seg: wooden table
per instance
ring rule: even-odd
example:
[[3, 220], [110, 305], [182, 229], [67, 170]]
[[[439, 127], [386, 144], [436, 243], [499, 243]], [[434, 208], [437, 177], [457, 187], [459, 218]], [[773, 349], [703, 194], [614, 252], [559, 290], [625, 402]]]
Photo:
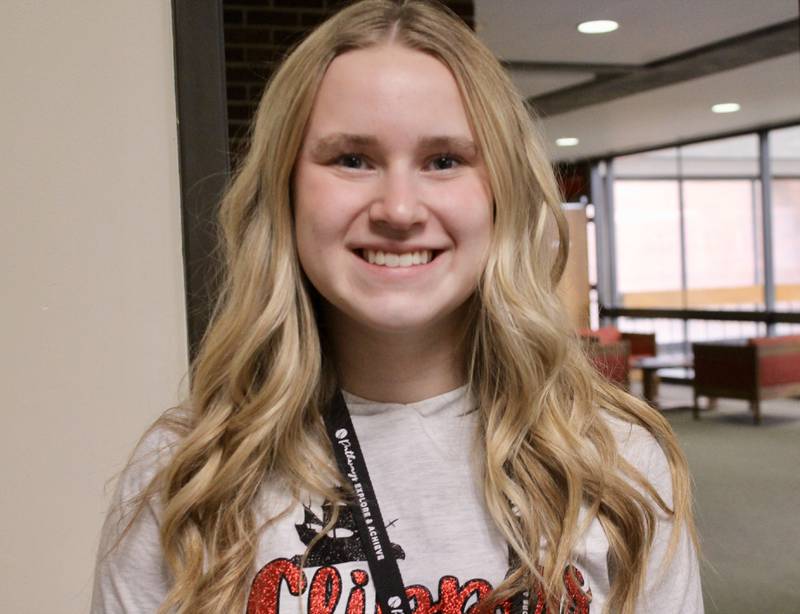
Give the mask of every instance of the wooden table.
[[654, 407], [658, 407], [658, 404], [659, 370], [671, 368], [692, 368], [693, 364], [692, 357], [684, 355], [664, 355], [662, 356], [651, 356], [639, 358], [632, 362], [631, 367], [641, 369], [642, 373], [643, 389], [643, 398]]

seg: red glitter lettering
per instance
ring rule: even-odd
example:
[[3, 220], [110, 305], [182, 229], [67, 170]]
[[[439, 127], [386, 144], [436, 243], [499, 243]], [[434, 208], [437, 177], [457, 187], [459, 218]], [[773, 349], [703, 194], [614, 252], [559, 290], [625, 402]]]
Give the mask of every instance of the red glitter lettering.
[[305, 589], [306, 578], [299, 566], [290, 560], [281, 558], [274, 560], [263, 567], [253, 580], [247, 606], [247, 614], [278, 614], [280, 603], [280, 592], [282, 583], [285, 582], [291, 595], [297, 596]]
[[326, 566], [319, 569], [315, 574], [312, 580], [308, 601], [308, 610], [309, 614], [333, 614], [341, 596], [342, 588], [341, 576], [336, 568], [331, 566]]
[[473, 595], [477, 596], [476, 602], [470, 605], [466, 610], [465, 614], [473, 614], [481, 601], [491, 592], [492, 588], [490, 584], [484, 580], [478, 579], [473, 579], [464, 584], [459, 591], [460, 611], [464, 612], [464, 606], [469, 602]]
[[432, 600], [432, 596], [429, 590], [424, 585], [413, 585], [406, 588], [406, 594], [412, 609], [413, 614], [434, 614], [434, 610]]
[[564, 572], [564, 584], [570, 599], [570, 603], [564, 608], [564, 614], [589, 614], [592, 597], [591, 589], [583, 590], [584, 579], [582, 574], [576, 567], [569, 565]]
[[547, 606], [541, 585], [537, 581], [536, 586], [536, 601], [532, 604], [536, 607], [532, 610], [528, 609], [531, 614], [548, 614]]
[[359, 587], [362, 587], [367, 585], [369, 581], [369, 577], [366, 571], [358, 569], [351, 572], [351, 577], [353, 584]]
[[351, 572], [351, 576], [354, 586], [351, 590], [348, 599], [346, 609], [346, 614], [365, 614], [366, 604], [365, 592], [363, 588], [368, 582], [368, 576], [366, 572], [362, 570], [355, 570]]
[[[413, 614], [477, 614], [481, 612], [479, 605], [484, 598], [491, 592], [492, 588], [487, 581], [480, 579], [473, 579], [460, 586], [458, 579], [452, 576], [443, 576], [439, 583], [439, 601], [433, 601], [431, 592], [424, 585], [413, 585], [406, 588], [406, 594], [411, 604]], [[498, 610], [504, 614], [510, 614], [512, 605], [508, 602], [503, 602], [498, 605]], [[466, 607], [474, 595], [476, 597], [475, 602]]]

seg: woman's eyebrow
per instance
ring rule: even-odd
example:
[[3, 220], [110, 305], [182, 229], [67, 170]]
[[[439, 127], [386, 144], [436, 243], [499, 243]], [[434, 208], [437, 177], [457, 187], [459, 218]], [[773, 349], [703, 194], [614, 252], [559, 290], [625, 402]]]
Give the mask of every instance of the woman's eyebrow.
[[[334, 133], [320, 138], [313, 143], [310, 149], [311, 156], [322, 158], [349, 150], [356, 150], [368, 148], [375, 148], [379, 146], [379, 139], [372, 135], [344, 133]], [[417, 147], [422, 151], [438, 151], [442, 152], [457, 151], [467, 156], [477, 156], [478, 148], [470, 137], [443, 135], [435, 135], [418, 138]]]
[[476, 156], [479, 150], [471, 138], [456, 136], [432, 136], [430, 137], [424, 137], [419, 140], [419, 147], [424, 150], [434, 150], [443, 152], [456, 151], [468, 156]]
[[311, 147], [311, 155], [317, 157], [323, 157], [349, 150], [373, 147], [377, 145], [378, 141], [376, 137], [368, 135], [341, 133], [336, 133], [319, 138]]

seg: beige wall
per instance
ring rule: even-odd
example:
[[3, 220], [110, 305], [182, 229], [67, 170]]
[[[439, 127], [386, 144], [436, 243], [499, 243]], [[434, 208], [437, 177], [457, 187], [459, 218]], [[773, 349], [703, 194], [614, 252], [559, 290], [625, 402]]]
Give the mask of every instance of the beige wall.
[[103, 484], [119, 469], [144, 426], [164, 408], [176, 402], [187, 366], [180, 229], [170, 2], [166, 0], [10, 0], [0, 10], [0, 202], [3, 210], [0, 225], [0, 387], [3, 399], [0, 438], [0, 611], [18, 614], [77, 614], [88, 610], [94, 554], [108, 496]]
[[566, 203], [563, 208], [569, 226], [570, 240], [570, 248], [568, 261], [558, 289], [571, 323], [578, 329], [589, 327], [589, 298], [590, 287], [588, 273], [587, 219], [585, 208], [581, 203]]

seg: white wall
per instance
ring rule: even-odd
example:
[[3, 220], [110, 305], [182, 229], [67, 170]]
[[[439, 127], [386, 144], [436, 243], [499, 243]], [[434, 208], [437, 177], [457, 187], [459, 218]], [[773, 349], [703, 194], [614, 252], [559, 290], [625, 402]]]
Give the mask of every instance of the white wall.
[[187, 366], [179, 208], [171, 16], [168, 0], [6, 0], [0, 12], [0, 208], [0, 388], [3, 400], [0, 417], [0, 612], [74, 614], [88, 610], [94, 554], [108, 497], [104, 482], [120, 469], [140, 432], [160, 411], [177, 402]]

